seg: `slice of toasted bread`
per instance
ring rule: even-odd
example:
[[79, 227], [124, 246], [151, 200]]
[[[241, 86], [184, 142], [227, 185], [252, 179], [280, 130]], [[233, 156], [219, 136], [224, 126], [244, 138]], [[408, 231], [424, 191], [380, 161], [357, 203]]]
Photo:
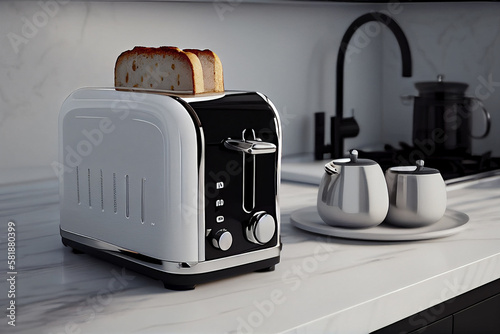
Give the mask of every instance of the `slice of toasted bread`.
[[203, 50], [193, 49], [184, 49], [185, 53], [186, 52], [194, 53], [199, 59], [203, 70], [204, 88], [205, 92], [223, 92], [224, 88], [223, 69], [222, 64], [219, 58], [215, 52], [207, 49]]
[[141, 47], [134, 47], [134, 49], [123, 52], [117, 59], [115, 66], [115, 87], [131, 87], [138, 88], [167, 90], [182, 93], [191, 93], [196, 94], [204, 92], [203, 72], [201, 63], [199, 59], [195, 54], [183, 51], [176, 47], [164, 47], [159, 48]]

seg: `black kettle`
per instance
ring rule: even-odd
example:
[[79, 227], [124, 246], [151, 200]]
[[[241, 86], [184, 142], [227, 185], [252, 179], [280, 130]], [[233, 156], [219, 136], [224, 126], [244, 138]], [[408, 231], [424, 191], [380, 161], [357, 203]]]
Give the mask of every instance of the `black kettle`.
[[[473, 97], [466, 97], [465, 92], [468, 87], [466, 83], [443, 81], [443, 75], [439, 75], [437, 81], [416, 83], [415, 87], [419, 92], [419, 96], [403, 96], [403, 102], [413, 98], [414, 109], [413, 114], [413, 143], [415, 147], [425, 152], [427, 156], [446, 155], [456, 155], [463, 156], [471, 154], [472, 138], [477, 139], [485, 138], [490, 133], [491, 121], [490, 115], [483, 105], [481, 100]], [[477, 110], [481, 110], [484, 114], [486, 124], [484, 132], [480, 135], [471, 134], [472, 123], [471, 114]]]

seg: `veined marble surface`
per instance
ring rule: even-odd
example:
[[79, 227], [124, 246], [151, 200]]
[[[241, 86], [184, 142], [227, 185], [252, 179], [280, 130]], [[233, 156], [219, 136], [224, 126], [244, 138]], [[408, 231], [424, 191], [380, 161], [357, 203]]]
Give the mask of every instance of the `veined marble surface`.
[[0, 215], [2, 231], [0, 235], [1, 275], [0, 305], [4, 310], [8, 305], [6, 275], [7, 250], [6, 237], [7, 221], [14, 221], [16, 225], [16, 327], [9, 327], [5, 315], [0, 322], [0, 332], [5, 333], [215, 333], [368, 333], [500, 277], [500, 176], [449, 188], [449, 207], [467, 213], [471, 218], [465, 230], [447, 238], [414, 242], [364, 242], [323, 237], [296, 229], [289, 222], [290, 213], [297, 209], [314, 204], [316, 200], [316, 187], [294, 183], [283, 183], [281, 188], [282, 232], [283, 249], [281, 263], [271, 273], [252, 273], [197, 286], [195, 290], [180, 292], [166, 290], [160, 282], [85, 255], [75, 255], [61, 244], [59, 235], [57, 183], [55, 179], [0, 186]]

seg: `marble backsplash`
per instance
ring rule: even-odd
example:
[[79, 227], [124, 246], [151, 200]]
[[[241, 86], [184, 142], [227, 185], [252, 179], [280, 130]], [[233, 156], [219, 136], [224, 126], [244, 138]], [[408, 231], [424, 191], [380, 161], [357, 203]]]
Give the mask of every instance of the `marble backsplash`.
[[[137, 45], [153, 46], [174, 45], [183, 48], [210, 48], [218, 54], [223, 63], [226, 89], [255, 90], [268, 95], [281, 113], [286, 140], [285, 151], [289, 153], [307, 151], [312, 144], [310, 112], [326, 109], [332, 112], [335, 57], [343, 29], [360, 14], [370, 10], [370, 5], [304, 3], [278, 4], [231, 1], [225, 4], [220, 1], [198, 3], [186, 2], [74, 2], [48, 0], [44, 1], [0, 2], [0, 74], [2, 78], [0, 83], [0, 167], [4, 168], [35, 165], [50, 165], [57, 157], [57, 116], [62, 102], [74, 90], [81, 87], [113, 86], [113, 64], [120, 53]], [[365, 108], [379, 99], [380, 90], [375, 90], [363, 103]], [[369, 62], [361, 61], [362, 66], [357, 71], [366, 71]], [[380, 136], [380, 127], [373, 127], [373, 136]], [[365, 52], [375, 54], [380, 63], [380, 52]], [[373, 122], [377, 121], [377, 115], [373, 114]]]
[[362, 129], [359, 137], [348, 140], [347, 145], [361, 146], [376, 142], [394, 142], [411, 140], [411, 120], [412, 108], [401, 104], [399, 95], [415, 94], [413, 82], [432, 80], [441, 72], [450, 80], [468, 82], [471, 86], [471, 94], [485, 80], [491, 84], [480, 92], [490, 93], [484, 102], [492, 115], [493, 128], [488, 139], [473, 142], [476, 151], [491, 150], [500, 155], [498, 123], [500, 95], [496, 82], [500, 81], [499, 55], [500, 50], [499, 23], [500, 6], [492, 3], [442, 4], [368, 4], [310, 2], [243, 3], [239, 1], [194, 3], [190, 2], [88, 2], [47, 0], [43, 1], [0, 2], [0, 139], [0, 169], [49, 165], [57, 159], [57, 117], [62, 101], [75, 89], [88, 86], [112, 86], [114, 61], [122, 51], [137, 45], [174, 45], [184, 48], [210, 48], [217, 52], [223, 61], [227, 89], [257, 90], [269, 96], [281, 113], [284, 135], [284, 155], [313, 151], [312, 113], [319, 110], [334, 115], [335, 65], [340, 40], [346, 28], [356, 17], [373, 10], [389, 11], [399, 23], [409, 39], [414, 61], [414, 74], [412, 78], [401, 78], [399, 50], [394, 38], [382, 28], [381, 38], [374, 37], [346, 64], [345, 101], [345, 115], [353, 109]]

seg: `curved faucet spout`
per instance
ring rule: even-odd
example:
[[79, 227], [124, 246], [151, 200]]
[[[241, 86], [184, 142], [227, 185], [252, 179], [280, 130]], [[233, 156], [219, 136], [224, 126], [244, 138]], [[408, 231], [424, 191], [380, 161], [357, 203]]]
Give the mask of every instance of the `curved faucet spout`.
[[[376, 21], [385, 24], [392, 32], [395, 36], [400, 47], [402, 59], [402, 75], [405, 77], [411, 77], [412, 73], [412, 68], [411, 53], [407, 39], [399, 25], [390, 17], [382, 13], [376, 12], [363, 15], [358, 18], [350, 25], [342, 38], [338, 54], [336, 73], [336, 114], [332, 123], [333, 127], [331, 130], [331, 138], [332, 158], [343, 156], [344, 145], [344, 138], [356, 136], [359, 132], [359, 127], [354, 119], [343, 119], [343, 105], [344, 67], [346, 51], [350, 40], [358, 28], [367, 22]], [[353, 127], [353, 122], [356, 123], [356, 127]]]

